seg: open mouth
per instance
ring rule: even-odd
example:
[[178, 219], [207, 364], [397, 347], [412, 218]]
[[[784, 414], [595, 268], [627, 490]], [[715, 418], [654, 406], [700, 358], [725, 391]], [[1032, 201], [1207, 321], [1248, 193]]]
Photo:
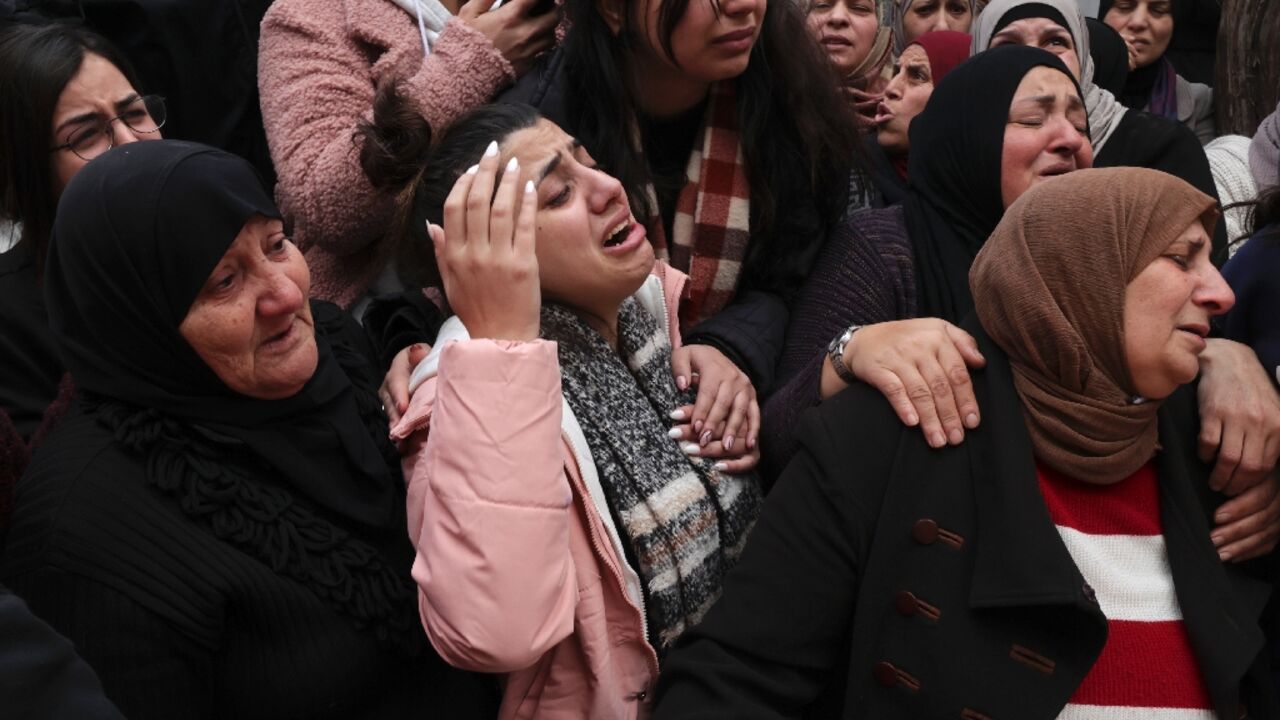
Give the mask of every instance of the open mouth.
[[821, 41], [823, 45], [831, 46], [852, 47], [853, 43], [843, 37], [835, 36], [824, 36]]
[[607, 236], [603, 245], [606, 248], [615, 247], [622, 244], [628, 237], [635, 222], [629, 218], [622, 222]]

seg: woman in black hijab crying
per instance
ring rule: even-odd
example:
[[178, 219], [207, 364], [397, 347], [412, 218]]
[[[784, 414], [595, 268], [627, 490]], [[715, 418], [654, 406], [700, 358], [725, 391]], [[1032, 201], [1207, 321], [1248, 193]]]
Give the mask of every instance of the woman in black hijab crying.
[[480, 714], [489, 700], [481, 683], [458, 678], [430, 653], [418, 626], [401, 479], [374, 391], [376, 375], [361, 333], [335, 306], [308, 302], [309, 274], [300, 253], [284, 235], [278, 211], [245, 160], [191, 143], [161, 142], [114, 149], [76, 175], [60, 201], [46, 273], [46, 299], [54, 338], [79, 390], [79, 405], [50, 438], [19, 484], [15, 518], [0, 575], [38, 614], [73, 641], [101, 677], [108, 696], [130, 717], [398, 717], [426, 704], [450, 717]]
[[[1093, 62], [1090, 29], [1076, 0], [993, 0], [975, 22], [973, 53], [1008, 44], [1023, 44], [1041, 48], [1058, 55], [1079, 81], [1088, 111], [1095, 167], [1144, 167], [1160, 170], [1184, 179], [1198, 189], [1217, 199], [1217, 191], [1207, 157], [1196, 134], [1176, 121], [1145, 112], [1127, 109], [1104, 85]], [[1227, 238], [1224, 225], [1220, 223], [1214, 235], [1214, 264], [1220, 266], [1227, 258]]]

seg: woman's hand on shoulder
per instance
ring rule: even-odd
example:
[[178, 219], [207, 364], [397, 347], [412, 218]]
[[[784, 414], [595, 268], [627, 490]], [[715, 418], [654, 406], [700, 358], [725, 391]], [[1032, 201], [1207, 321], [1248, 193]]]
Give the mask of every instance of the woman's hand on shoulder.
[[[844, 363], [858, 379], [876, 388], [887, 398], [903, 423], [909, 426], [919, 426], [930, 446], [937, 448], [963, 442], [965, 429], [977, 428], [981, 418], [968, 368], [980, 368], [986, 364], [973, 337], [953, 324], [937, 318], [918, 318], [867, 325], [856, 331], [845, 348]], [[824, 363], [824, 375], [834, 375], [827, 359]]]
[[[756, 448], [760, 423], [760, 413], [755, 389], [747, 375], [721, 352], [712, 346], [693, 344], [675, 349], [672, 354], [672, 369], [676, 384], [682, 390], [692, 387], [698, 388], [695, 404], [676, 409], [673, 418], [682, 421], [680, 438], [683, 442], [696, 444], [701, 450], [698, 454], [708, 457], [743, 456]], [[724, 454], [709, 455], [711, 443], [718, 444]]]
[[560, 13], [556, 10], [539, 14], [533, 13], [539, 0], [511, 0], [498, 9], [489, 11], [496, 0], [470, 0], [459, 8], [458, 19], [483, 34], [511, 64], [517, 76], [523, 75], [532, 65], [537, 56], [551, 48], [555, 40], [554, 30], [558, 22]]
[[460, 176], [444, 205], [444, 227], [428, 224], [445, 293], [451, 307], [473, 337], [526, 341], [538, 338], [541, 296], [535, 246], [536, 193], [530, 180], [521, 187], [519, 168], [514, 157], [508, 165], [500, 183], [496, 183], [499, 155], [494, 142], [478, 164]]
[[1204, 462], [1215, 462], [1209, 484], [1215, 490], [1234, 497], [1262, 481], [1275, 467], [1280, 456], [1280, 396], [1255, 353], [1247, 345], [1224, 339], [1210, 339], [1201, 359], [1201, 375], [1198, 391], [1200, 418], [1199, 455]]

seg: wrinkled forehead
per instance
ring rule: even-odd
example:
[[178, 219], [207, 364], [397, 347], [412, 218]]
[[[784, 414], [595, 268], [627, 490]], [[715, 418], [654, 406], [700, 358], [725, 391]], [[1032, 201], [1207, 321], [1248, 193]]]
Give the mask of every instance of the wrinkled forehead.
[[1047, 66], [1038, 66], [1033, 68], [1023, 77], [1015, 91], [1010, 108], [1011, 113], [1029, 105], [1041, 106], [1046, 110], [1062, 109], [1069, 118], [1084, 121], [1087, 117], [1085, 105], [1072, 78], [1055, 68]]
[[1072, 39], [1074, 44], [1075, 39], [1070, 30], [1054, 19], [1047, 17], [1023, 17], [1007, 24], [992, 36], [992, 40], [999, 38], [1015, 39], [1020, 42], [1024, 42], [1030, 39], [1037, 39], [1058, 34], [1064, 34]]
[[518, 160], [521, 166], [526, 168], [541, 165], [562, 152], [572, 149], [576, 142], [574, 138], [553, 122], [540, 117], [534, 125], [513, 132], [500, 142], [500, 152], [504, 161], [514, 157]]

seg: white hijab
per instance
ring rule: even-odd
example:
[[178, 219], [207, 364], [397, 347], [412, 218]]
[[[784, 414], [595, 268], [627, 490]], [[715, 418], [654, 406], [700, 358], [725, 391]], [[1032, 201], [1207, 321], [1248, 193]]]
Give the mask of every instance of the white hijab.
[[1087, 24], [1076, 0], [992, 0], [978, 17], [972, 32], [973, 40], [971, 55], [987, 49], [996, 26], [1004, 15], [1013, 8], [1029, 4], [1039, 4], [1051, 7], [1059, 12], [1066, 21], [1075, 44], [1081, 72], [1079, 82], [1088, 114], [1091, 142], [1095, 155], [1099, 153], [1118, 125], [1127, 109], [1110, 92], [1095, 85], [1093, 81], [1094, 65], [1090, 53], [1090, 42]]

